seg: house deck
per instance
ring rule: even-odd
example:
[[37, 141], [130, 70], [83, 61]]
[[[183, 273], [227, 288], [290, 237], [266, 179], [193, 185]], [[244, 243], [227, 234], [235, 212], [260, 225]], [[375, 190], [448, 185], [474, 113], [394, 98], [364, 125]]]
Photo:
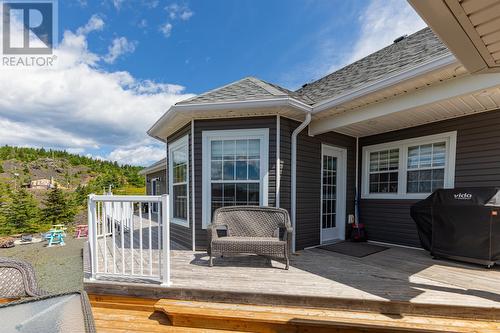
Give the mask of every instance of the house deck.
[[[208, 257], [205, 252], [194, 252], [186, 250], [178, 250], [178, 245], [173, 245], [172, 256], [172, 286], [166, 289], [157, 284], [130, 280], [96, 280], [85, 279], [85, 287], [90, 294], [111, 294], [152, 298], [166, 298], [226, 301], [237, 299], [239, 303], [270, 304], [289, 304], [309, 306], [322, 306], [337, 303], [347, 304], [355, 299], [367, 305], [371, 301], [382, 301], [381, 304], [396, 303], [409, 304], [414, 307], [419, 304], [451, 305], [467, 307], [500, 308], [500, 268], [497, 266], [489, 270], [478, 266], [443, 260], [433, 260], [425, 251], [399, 247], [395, 247], [361, 258], [357, 258], [319, 249], [310, 249], [301, 251], [292, 256], [290, 270], [284, 270], [284, 265], [276, 261], [267, 263], [265, 258], [251, 255], [244, 255], [214, 259], [214, 267], [208, 267]], [[126, 271], [130, 269], [130, 252], [125, 254]], [[123, 263], [118, 259], [118, 267]]]

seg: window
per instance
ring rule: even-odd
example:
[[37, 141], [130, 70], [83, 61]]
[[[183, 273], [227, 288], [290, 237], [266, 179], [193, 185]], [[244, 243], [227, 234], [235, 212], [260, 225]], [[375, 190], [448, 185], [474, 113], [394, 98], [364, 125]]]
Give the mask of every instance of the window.
[[188, 140], [188, 136], [185, 136], [169, 145], [169, 182], [170, 204], [170, 217], [172, 222], [184, 226], [189, 227], [189, 191], [188, 187], [189, 181], [189, 163]]
[[384, 150], [370, 153], [369, 178], [369, 193], [398, 193], [398, 180], [399, 158], [399, 149], [391, 149], [389, 150]]
[[257, 130], [247, 130], [207, 131], [203, 132], [203, 191], [204, 195], [203, 202], [203, 226], [209, 224], [214, 211], [219, 207], [238, 205], [267, 205], [267, 166], [268, 129], [259, 129]]
[[456, 131], [441, 134], [364, 147], [363, 156], [362, 194], [363, 198], [424, 198], [435, 190], [441, 188], [449, 188], [454, 186], [454, 178], [456, 143]]
[[408, 148], [407, 178], [407, 193], [430, 193], [437, 189], [444, 187], [445, 161], [446, 151], [446, 142], [442, 141], [436, 143], [414, 146]]

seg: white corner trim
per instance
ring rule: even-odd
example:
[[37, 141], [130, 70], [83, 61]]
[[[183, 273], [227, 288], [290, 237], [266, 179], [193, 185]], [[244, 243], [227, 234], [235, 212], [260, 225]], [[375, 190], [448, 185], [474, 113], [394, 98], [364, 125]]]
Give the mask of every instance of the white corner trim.
[[211, 221], [211, 193], [210, 189], [211, 179], [211, 157], [210, 142], [214, 140], [233, 140], [256, 139], [261, 140], [260, 149], [260, 198], [260, 205], [264, 206], [268, 206], [269, 176], [269, 128], [260, 128], [258, 129], [218, 130], [202, 132], [202, 220], [202, 228], [205, 229]]
[[[190, 206], [189, 183], [190, 178], [189, 171], [190, 167], [189, 158], [189, 135], [186, 135], [169, 144], [168, 149], [168, 165], [169, 181], [168, 180], [169, 187], [169, 200], [170, 210], [169, 208], [170, 215], [169, 217], [171, 222], [178, 225], [189, 228], [190, 222]], [[187, 171], [186, 175], [187, 191], [187, 220], [175, 218], [173, 216], [173, 166], [172, 168], [173, 160], [172, 155], [173, 151], [178, 150], [184, 148], [187, 159]]]
[[[446, 148], [444, 188], [453, 188], [455, 180], [456, 145], [457, 135], [457, 131], [451, 131], [437, 134], [390, 142], [367, 146], [362, 147], [361, 199], [423, 199], [432, 193], [406, 193], [407, 179], [407, 153], [410, 146], [427, 144], [442, 141], [446, 141]], [[370, 153], [373, 152], [388, 149], [399, 149], [398, 187], [398, 193], [369, 193], [369, 165]]]
[[299, 133], [307, 127], [311, 121], [312, 117], [310, 111], [306, 116], [305, 120], [292, 132], [291, 139], [291, 210], [292, 238], [292, 252], [295, 253], [296, 249], [296, 202], [297, 194], [296, 196], [297, 186], [297, 179], [296, 181], [297, 173], [297, 140]]
[[277, 115], [276, 118], [276, 165], [275, 169], [276, 175], [276, 191], [275, 206], [280, 209], [280, 195], [281, 175], [281, 158], [280, 154], [281, 154], [280, 150], [281, 140], [280, 141], [281, 133], [281, 128], [280, 115]]
[[194, 120], [191, 120], [191, 162], [191, 182], [192, 188], [191, 195], [192, 193], [191, 200], [192, 208], [191, 212], [192, 222], [191, 226], [192, 228], [192, 250], [195, 251], [196, 249], [196, 232], [195, 199], [196, 195], [195, 194], [195, 166], [194, 159], [195, 161], [194, 146], [195, 148], [194, 141], [195, 133]]

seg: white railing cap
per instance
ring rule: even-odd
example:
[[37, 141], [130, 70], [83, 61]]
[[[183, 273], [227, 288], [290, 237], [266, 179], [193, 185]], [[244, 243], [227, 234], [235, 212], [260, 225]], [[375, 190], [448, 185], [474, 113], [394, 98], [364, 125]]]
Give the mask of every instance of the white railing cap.
[[99, 202], [161, 202], [163, 196], [141, 195], [94, 195], [89, 195], [89, 200]]

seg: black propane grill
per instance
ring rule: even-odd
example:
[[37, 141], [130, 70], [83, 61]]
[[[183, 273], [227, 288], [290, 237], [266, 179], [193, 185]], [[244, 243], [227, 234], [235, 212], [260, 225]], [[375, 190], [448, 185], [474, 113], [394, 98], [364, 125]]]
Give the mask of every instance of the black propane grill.
[[467, 188], [441, 189], [436, 191], [424, 200], [418, 202], [411, 207], [411, 216], [416, 223], [421, 244], [423, 248], [431, 252], [434, 257], [444, 257], [457, 260], [481, 264], [490, 267], [500, 260], [500, 188]]

